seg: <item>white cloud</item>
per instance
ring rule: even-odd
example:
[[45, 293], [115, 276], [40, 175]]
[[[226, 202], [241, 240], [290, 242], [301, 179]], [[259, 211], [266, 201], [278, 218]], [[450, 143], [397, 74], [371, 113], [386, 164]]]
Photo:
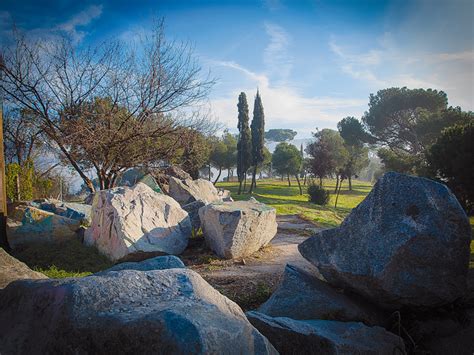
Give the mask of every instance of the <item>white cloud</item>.
[[92, 5], [80, 12], [75, 15], [67, 21], [58, 25], [57, 28], [58, 29], [65, 32], [69, 34], [74, 42], [80, 42], [87, 33], [78, 29], [79, 28], [88, 25], [92, 21], [100, 17], [102, 13], [103, 9], [103, 5]]
[[362, 114], [367, 104], [367, 99], [332, 97], [304, 97], [297, 89], [287, 86], [272, 86], [267, 75], [253, 72], [234, 62], [221, 62], [215, 61], [214, 64], [241, 72], [248, 79], [245, 87], [240, 90], [233, 90], [220, 97], [211, 99], [212, 110], [222, 123], [226, 124], [228, 128], [235, 130], [237, 115], [236, 105], [238, 96], [241, 91], [246, 92], [250, 110], [252, 113], [254, 95], [258, 86], [264, 105], [267, 128], [291, 128], [297, 130], [301, 136], [306, 137], [317, 127], [328, 127], [335, 128], [338, 122], [344, 117], [350, 115], [358, 116]]
[[466, 110], [472, 110], [474, 106], [473, 86], [474, 78], [474, 51], [470, 50], [447, 52], [429, 52], [406, 50], [397, 44], [390, 35], [385, 35], [379, 42], [380, 48], [354, 53], [346, 49], [350, 46], [337, 45], [333, 38], [329, 43], [330, 50], [338, 57], [340, 70], [351, 77], [364, 83], [374, 90], [396, 86], [405, 86], [411, 88], [431, 88], [446, 91], [451, 105], [459, 105]]
[[266, 22], [265, 25], [265, 31], [270, 38], [270, 42], [265, 49], [263, 54], [263, 58], [267, 73], [273, 77], [277, 77], [284, 81], [289, 77], [293, 66], [293, 59], [288, 52], [288, 47], [290, 43], [290, 35], [286, 32], [284, 28], [278, 25]]

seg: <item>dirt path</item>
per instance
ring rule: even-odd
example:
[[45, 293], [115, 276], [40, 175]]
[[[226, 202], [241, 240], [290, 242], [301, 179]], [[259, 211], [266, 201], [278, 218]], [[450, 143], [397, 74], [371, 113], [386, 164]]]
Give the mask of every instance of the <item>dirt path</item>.
[[250, 309], [254, 308], [264, 301], [278, 285], [286, 264], [290, 263], [305, 269], [315, 271], [314, 267], [300, 255], [297, 249], [297, 245], [306, 239], [319, 229], [313, 224], [300, 218], [296, 215], [277, 216], [278, 228], [277, 234], [270, 244], [250, 257], [240, 260], [220, 260], [207, 249], [202, 238], [193, 240], [187, 252], [182, 257], [186, 265], [199, 273], [211, 284], [221, 292], [238, 303], [245, 309]]

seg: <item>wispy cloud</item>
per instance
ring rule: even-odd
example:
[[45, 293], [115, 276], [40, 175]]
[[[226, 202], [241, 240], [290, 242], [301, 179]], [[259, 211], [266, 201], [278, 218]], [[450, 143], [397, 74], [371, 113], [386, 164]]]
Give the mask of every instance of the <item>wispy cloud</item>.
[[94, 20], [100, 17], [102, 13], [103, 9], [103, 5], [92, 5], [73, 16], [69, 20], [58, 25], [56, 28], [67, 33], [71, 37], [74, 42], [81, 42], [86, 34], [86, 32], [78, 28], [86, 26]]
[[288, 49], [290, 42], [290, 36], [284, 28], [275, 24], [266, 22], [264, 25], [265, 26], [265, 30], [270, 39], [270, 41], [264, 51], [263, 56], [264, 61], [268, 75], [278, 78], [283, 81], [287, 79], [291, 73], [293, 65], [293, 59], [289, 53]]
[[361, 115], [368, 104], [366, 99], [323, 96], [319, 97], [306, 97], [296, 88], [283, 85], [274, 86], [270, 84], [270, 78], [265, 74], [254, 72], [234, 62], [224, 62], [214, 61], [214, 65], [221, 66], [242, 73], [247, 79], [246, 85], [239, 90], [233, 90], [211, 100], [212, 111], [222, 122], [232, 129], [235, 125], [237, 114], [236, 104], [238, 96], [241, 90], [247, 93], [250, 108], [252, 109], [253, 101], [253, 95], [258, 85], [262, 97], [265, 109], [266, 127], [271, 128], [291, 128], [297, 130], [302, 137], [309, 137], [311, 132], [317, 127], [330, 127], [335, 128], [338, 122], [344, 117], [350, 115]]

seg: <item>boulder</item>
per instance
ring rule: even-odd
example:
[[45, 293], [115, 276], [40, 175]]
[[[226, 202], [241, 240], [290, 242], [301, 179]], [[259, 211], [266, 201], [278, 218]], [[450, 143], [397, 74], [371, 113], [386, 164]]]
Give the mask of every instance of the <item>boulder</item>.
[[459, 203], [446, 186], [428, 179], [387, 172], [376, 184], [365, 200], [356, 207], [338, 228], [321, 231], [298, 246], [299, 250], [304, 257], [316, 266], [327, 281], [334, 286], [351, 290], [386, 308], [396, 309], [402, 306], [417, 306], [434, 307], [453, 302], [464, 295], [466, 288], [466, 280], [469, 262], [471, 232], [468, 219]]
[[232, 202], [234, 201], [231, 196], [231, 192], [228, 190], [223, 189], [219, 189], [218, 191], [218, 195], [222, 201], [227, 202]]
[[199, 209], [204, 206], [206, 205], [204, 201], [199, 200], [190, 203], [183, 206], [182, 207], [188, 214], [191, 220], [191, 223], [194, 230], [197, 231], [199, 230], [201, 226], [201, 222], [199, 216]]
[[25, 264], [16, 259], [7, 253], [4, 249], [0, 248], [0, 289], [4, 288], [10, 283], [17, 280], [24, 279], [43, 279], [48, 278], [41, 273], [32, 270]]
[[405, 354], [405, 347], [402, 339], [380, 327], [369, 327], [359, 322], [343, 322], [324, 320], [295, 320], [284, 317], [273, 318], [257, 312], [247, 312], [247, 316], [251, 323], [273, 344], [280, 354], [335, 354], [384, 355]]
[[18, 281], [11, 284], [0, 293], [0, 354], [39, 354], [54, 353], [83, 354], [139, 354], [143, 353], [178, 354], [276, 354], [275, 349], [248, 321], [239, 306], [211, 287], [200, 275], [189, 269], [170, 269], [151, 271], [138, 271], [134, 270], [112, 271], [103, 274], [84, 277], [52, 280]]
[[61, 216], [76, 220], [82, 223], [86, 224], [90, 224], [91, 220], [91, 207], [89, 204], [85, 204], [69, 202], [65, 202], [57, 200], [47, 200], [39, 204], [39, 208], [45, 211], [51, 212]]
[[156, 192], [145, 184], [139, 183], [133, 187], [120, 187], [96, 193], [93, 205], [93, 213], [91, 226], [85, 231], [84, 242], [88, 245], [95, 245], [99, 251], [114, 261], [127, 257], [131, 257], [135, 254], [144, 254], [155, 255], [160, 253], [171, 254], [181, 254], [188, 244], [188, 239], [191, 233], [191, 223], [187, 212], [183, 210], [177, 202], [170, 197]]
[[56, 243], [75, 239], [77, 236], [76, 232], [80, 228], [81, 222], [77, 220], [65, 217], [30, 206], [24, 205], [17, 205], [7, 221], [7, 234], [9, 245], [14, 248], [21, 244], [40, 243]]
[[285, 269], [282, 282], [278, 288], [265, 303], [260, 306], [258, 312], [274, 317], [286, 317], [299, 320], [315, 319], [347, 321], [359, 321], [369, 325], [382, 325], [385, 319], [384, 315], [374, 307], [369, 305], [361, 300], [352, 298], [338, 291], [325, 282], [320, 280], [301, 269], [291, 265], [287, 265]]
[[221, 201], [222, 199], [219, 195], [218, 191], [210, 181], [204, 179], [190, 180], [192, 179], [180, 180], [170, 176], [169, 181], [169, 195], [182, 205], [185, 205], [195, 201], [200, 200], [208, 204], [217, 201]]
[[165, 256], [161, 256], [152, 258], [139, 262], [126, 262], [117, 264], [106, 270], [100, 273], [105, 273], [110, 271], [133, 270], [143, 271], [162, 270], [176, 268], [185, 268], [185, 266], [181, 260], [177, 257], [173, 255], [169, 255]]
[[250, 255], [269, 243], [276, 234], [277, 230], [276, 213], [275, 209], [264, 204], [253, 201], [237, 201], [235, 202], [218, 202], [209, 204], [199, 209], [199, 214], [206, 243], [219, 257], [229, 259], [241, 258]]
[[156, 192], [161, 193], [162, 193], [162, 191], [160, 187], [154, 177], [150, 174], [146, 174], [138, 181], [148, 186], [153, 190]]

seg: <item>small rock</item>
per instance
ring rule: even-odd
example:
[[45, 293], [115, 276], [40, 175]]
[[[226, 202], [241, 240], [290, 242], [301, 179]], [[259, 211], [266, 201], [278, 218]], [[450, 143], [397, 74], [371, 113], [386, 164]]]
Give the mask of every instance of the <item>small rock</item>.
[[152, 258], [139, 262], [126, 262], [117, 264], [108, 269], [101, 272], [102, 273], [111, 271], [132, 270], [145, 271], [158, 270], [162, 270], [176, 268], [185, 268], [185, 266], [181, 260], [177, 257], [173, 255], [169, 255], [165, 256], [161, 256]]

